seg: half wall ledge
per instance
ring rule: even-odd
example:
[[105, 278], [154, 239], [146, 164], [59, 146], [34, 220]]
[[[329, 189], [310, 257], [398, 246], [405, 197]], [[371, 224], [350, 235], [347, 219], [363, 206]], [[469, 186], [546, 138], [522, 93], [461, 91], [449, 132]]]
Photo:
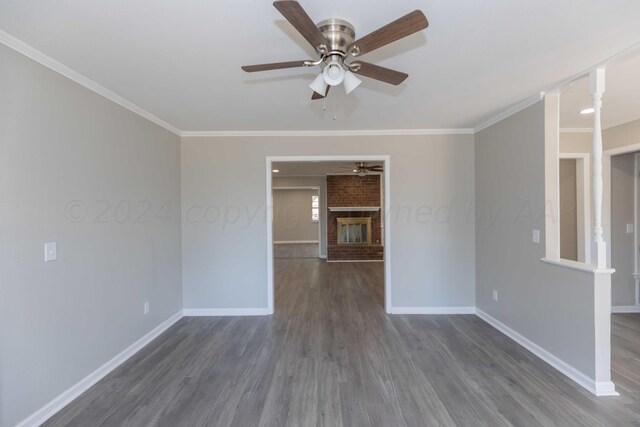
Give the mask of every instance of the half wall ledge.
[[574, 261], [562, 259], [548, 258], [542, 258], [541, 261], [545, 263], [554, 265], [575, 270], [587, 272], [592, 273], [607, 274], [611, 274], [615, 273], [615, 269], [608, 268], [602, 269], [590, 264]]

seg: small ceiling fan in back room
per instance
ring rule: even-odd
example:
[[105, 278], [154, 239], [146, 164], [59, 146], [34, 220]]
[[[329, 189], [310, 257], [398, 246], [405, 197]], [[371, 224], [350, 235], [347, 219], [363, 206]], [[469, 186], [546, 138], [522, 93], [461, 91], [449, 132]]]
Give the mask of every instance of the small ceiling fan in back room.
[[343, 174], [349, 170], [355, 174], [360, 175], [358, 176], [364, 177], [368, 175], [373, 172], [377, 172], [382, 173], [383, 171], [383, 166], [379, 164], [368, 164], [364, 162], [356, 162], [354, 166], [342, 166], [339, 168], [343, 170], [337, 172]]
[[343, 84], [347, 95], [362, 83], [354, 74], [371, 78], [397, 86], [407, 78], [408, 74], [358, 60], [347, 62], [351, 57], [358, 58], [370, 52], [428, 27], [428, 22], [423, 12], [419, 10], [413, 11], [359, 39], [355, 39], [355, 31], [353, 25], [346, 21], [334, 18], [325, 20], [316, 25], [296, 0], [278, 0], [272, 4], [315, 49], [319, 56], [318, 60], [302, 60], [244, 66], [240, 67], [247, 72], [255, 72], [300, 67], [322, 66], [323, 70], [309, 86], [314, 91], [311, 99], [321, 99], [326, 97], [331, 87]]

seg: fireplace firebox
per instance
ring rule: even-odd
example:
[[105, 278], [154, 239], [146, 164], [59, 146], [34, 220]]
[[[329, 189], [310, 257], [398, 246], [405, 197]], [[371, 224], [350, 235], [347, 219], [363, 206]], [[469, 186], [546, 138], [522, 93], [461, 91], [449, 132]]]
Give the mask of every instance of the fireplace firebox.
[[371, 245], [371, 217], [350, 217], [348, 218], [337, 218], [338, 233], [337, 234], [337, 245]]

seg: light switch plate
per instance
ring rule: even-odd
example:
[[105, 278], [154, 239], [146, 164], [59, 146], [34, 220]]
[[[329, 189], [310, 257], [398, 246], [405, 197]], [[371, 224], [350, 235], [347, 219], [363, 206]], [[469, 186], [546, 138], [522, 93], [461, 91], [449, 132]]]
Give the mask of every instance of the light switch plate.
[[493, 289], [493, 293], [492, 296], [494, 301], [498, 301], [498, 291], [495, 289]]
[[538, 244], [540, 243], [540, 230], [536, 229], [533, 229], [532, 232], [532, 242]]
[[44, 248], [44, 261], [47, 262], [53, 261], [57, 259], [57, 246], [56, 242], [48, 242], [50, 243], [45, 243]]
[[630, 223], [626, 224], [626, 233], [629, 234], [633, 234], [634, 232], [634, 225], [633, 223]]

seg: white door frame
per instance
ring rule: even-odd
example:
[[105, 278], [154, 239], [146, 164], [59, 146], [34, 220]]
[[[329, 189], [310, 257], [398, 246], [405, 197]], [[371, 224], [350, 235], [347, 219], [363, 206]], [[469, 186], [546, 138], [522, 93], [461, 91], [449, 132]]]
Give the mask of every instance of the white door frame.
[[384, 230], [384, 244], [383, 248], [384, 260], [384, 299], [385, 311], [390, 314], [392, 305], [391, 266], [391, 220], [390, 211], [391, 205], [390, 170], [390, 155], [329, 155], [325, 156], [266, 156], [266, 210], [267, 216], [266, 220], [267, 242], [267, 288], [268, 314], [274, 314], [274, 269], [273, 246], [273, 218], [272, 177], [272, 163], [277, 162], [333, 162], [337, 161], [354, 162], [360, 161], [369, 162], [382, 162], [384, 173], [384, 212], [383, 216]]
[[639, 272], [640, 264], [640, 234], [638, 228], [640, 224], [638, 217], [639, 213], [638, 204], [640, 200], [639, 194], [640, 188], [640, 153], [635, 153], [634, 160], [634, 235], [634, 268], [635, 290], [635, 306], [640, 307], [640, 276]]

